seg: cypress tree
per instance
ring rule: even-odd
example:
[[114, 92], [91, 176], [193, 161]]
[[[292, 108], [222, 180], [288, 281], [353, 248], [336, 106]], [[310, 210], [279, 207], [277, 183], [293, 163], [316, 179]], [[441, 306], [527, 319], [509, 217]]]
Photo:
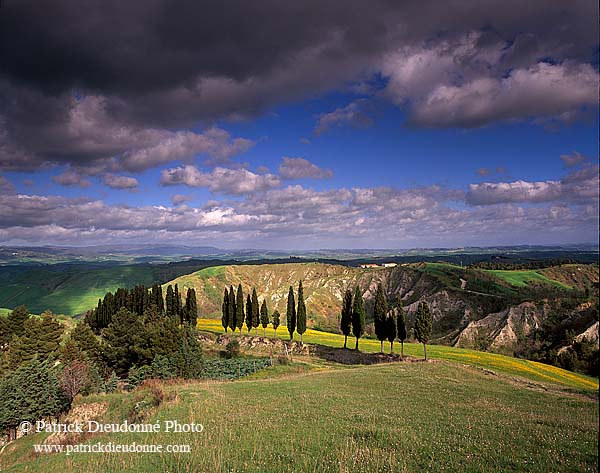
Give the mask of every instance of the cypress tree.
[[288, 294], [287, 303], [287, 310], [286, 314], [287, 318], [287, 328], [290, 336], [290, 340], [293, 340], [293, 334], [295, 330], [296, 326], [296, 315], [295, 300], [294, 295], [293, 288], [294, 287], [290, 286]]
[[356, 286], [354, 298], [353, 302], [352, 315], [352, 328], [353, 334], [356, 339], [356, 344], [355, 349], [358, 350], [358, 346], [359, 338], [363, 335], [365, 326], [365, 313], [363, 296], [359, 286]]
[[269, 316], [266, 301], [264, 298], [260, 309], [260, 322], [263, 328], [263, 336], [266, 336], [266, 327], [268, 326], [269, 322]]
[[381, 283], [377, 287], [374, 309], [374, 322], [376, 335], [381, 344], [381, 353], [384, 352], [383, 344], [387, 337], [387, 304]]
[[[150, 302], [156, 305], [158, 311], [162, 316], [164, 313], [164, 302], [162, 292], [162, 287], [156, 283], [152, 284]], [[118, 290], [116, 295], [115, 293], [115, 301], [117, 302], [116, 307], [117, 305], [117, 311], [120, 307], [118, 300], [119, 299]]]
[[280, 324], [280, 314], [278, 310], [275, 310], [272, 315], [273, 319], [272, 318], [272, 323], [274, 330], [275, 334], [275, 338], [277, 336], [276, 333], [277, 329]]
[[241, 335], [244, 321], [244, 298], [241, 283], [238, 286], [237, 298], [236, 303], [236, 325], [239, 330]]
[[252, 326], [255, 330], [257, 335], [257, 329], [259, 325], [259, 321], [260, 311], [258, 299], [257, 294], [255, 288], [253, 288], [251, 302], [251, 316]]
[[229, 296], [227, 288], [225, 286], [224, 293], [222, 307], [222, 325], [225, 331], [225, 333], [227, 333], [227, 329], [229, 325]]
[[197, 302], [195, 290], [194, 288], [188, 288], [186, 296], [185, 312], [187, 320], [186, 320], [189, 325], [195, 327], [197, 322]]
[[423, 344], [424, 350], [424, 357], [427, 361], [426, 344], [430, 339], [432, 328], [432, 318], [430, 308], [426, 302], [420, 302], [418, 308], [417, 314], [415, 320], [415, 337], [419, 342]]
[[176, 303], [174, 297], [174, 293], [172, 285], [168, 285], [166, 293], [166, 315], [170, 317], [175, 317], [176, 313]]
[[399, 295], [398, 299], [397, 310], [397, 336], [401, 343], [401, 357], [403, 358], [404, 354], [403, 353], [403, 345], [407, 335], [405, 316], [402, 300]]
[[229, 312], [229, 327], [234, 333], [237, 328], [237, 324], [236, 317], [237, 313], [236, 302], [236, 295], [233, 287], [231, 284], [229, 294], [229, 302], [228, 306]]
[[178, 284], [175, 284], [174, 292], [175, 312], [176, 316], [178, 316], [181, 324], [183, 324], [184, 320], [183, 308], [181, 295], [178, 289]]
[[396, 319], [392, 311], [387, 317], [387, 337], [390, 344], [390, 353], [393, 354], [393, 347], [394, 341], [397, 335], [397, 330]]
[[297, 327], [296, 329], [300, 336], [301, 343], [303, 343], [302, 336], [306, 329], [306, 317], [307, 317], [305, 304], [304, 300], [303, 291], [302, 281], [300, 279], [298, 290], [298, 295], [297, 318]]
[[345, 293], [342, 305], [341, 317], [340, 324], [340, 328], [342, 333], [345, 337], [344, 344], [344, 348], [347, 348], [347, 339], [351, 332], [352, 324], [352, 308], [353, 300], [351, 291], [348, 288]]
[[250, 294], [247, 295], [246, 304], [246, 326], [249, 334], [252, 327], [252, 302]]

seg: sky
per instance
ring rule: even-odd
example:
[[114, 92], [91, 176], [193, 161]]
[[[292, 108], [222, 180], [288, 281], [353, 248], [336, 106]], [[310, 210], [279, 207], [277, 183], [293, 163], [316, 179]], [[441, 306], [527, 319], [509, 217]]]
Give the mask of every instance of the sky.
[[50, 7], [45, 1], [5, 0], [0, 15], [0, 244], [76, 246], [135, 243], [205, 245], [234, 249], [405, 248], [598, 243], [598, 88], [599, 74], [598, 5], [589, 1], [446, 1], [442, 10], [438, 1], [266, 1], [102, 0], [59, 0]]

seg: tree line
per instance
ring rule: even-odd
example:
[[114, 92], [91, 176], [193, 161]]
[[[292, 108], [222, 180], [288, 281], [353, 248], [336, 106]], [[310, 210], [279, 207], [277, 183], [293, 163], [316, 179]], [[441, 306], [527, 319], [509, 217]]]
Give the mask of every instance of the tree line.
[[[245, 322], [248, 334], [253, 328], [257, 330], [259, 323], [263, 328], [263, 335], [266, 335], [266, 328], [271, 322], [276, 335], [280, 322], [281, 315], [278, 310], [274, 310], [270, 318], [266, 299], [259, 305], [256, 289], [252, 287], [252, 294], [247, 294], [244, 305], [244, 292], [241, 284], [238, 284], [237, 293], [233, 286], [225, 287], [223, 297], [221, 322], [226, 334], [229, 328], [233, 333], [237, 330], [241, 333]], [[302, 337], [306, 330], [307, 314], [303, 291], [302, 280], [298, 287], [298, 301], [296, 306], [293, 286], [289, 286], [286, 315], [288, 332], [291, 341], [296, 331], [299, 335], [302, 344]]]
[[577, 264], [577, 260], [566, 258], [552, 258], [548, 259], [532, 261], [510, 262], [494, 260], [495, 261], [480, 261], [468, 265], [466, 268], [492, 270], [529, 270], [542, 269], [550, 267], [571, 264]]
[[113, 293], [109, 292], [99, 300], [96, 308], [86, 313], [86, 320], [90, 326], [97, 334], [111, 323], [113, 317], [121, 308], [125, 308], [131, 312], [142, 315], [150, 306], [154, 306], [154, 310], [159, 314], [171, 317], [178, 320], [180, 324], [186, 323], [195, 327], [198, 313], [196, 293], [194, 288], [188, 288], [184, 302], [176, 283], [174, 287], [168, 284], [164, 298], [161, 285], [153, 284], [150, 289], [140, 284], [131, 289], [119, 288]]
[[[382, 285], [378, 284], [373, 313], [373, 317], [376, 337], [381, 342], [381, 353], [384, 353], [384, 343], [387, 339], [390, 344], [390, 353], [393, 353], [393, 343], [397, 338], [401, 343], [401, 356], [404, 357], [404, 342], [407, 337], [406, 322], [402, 299], [398, 297], [395, 308], [390, 309]], [[347, 349], [347, 338], [351, 333], [356, 339], [355, 349], [358, 350], [360, 337], [364, 334], [365, 326], [365, 309], [363, 295], [360, 287], [356, 286], [354, 294], [347, 288], [343, 300], [340, 321], [340, 329], [345, 338], [343, 347]], [[423, 344], [425, 359], [427, 359], [426, 345], [430, 338], [432, 327], [432, 318], [430, 308], [426, 302], [420, 302], [415, 320], [414, 333], [417, 340]]]

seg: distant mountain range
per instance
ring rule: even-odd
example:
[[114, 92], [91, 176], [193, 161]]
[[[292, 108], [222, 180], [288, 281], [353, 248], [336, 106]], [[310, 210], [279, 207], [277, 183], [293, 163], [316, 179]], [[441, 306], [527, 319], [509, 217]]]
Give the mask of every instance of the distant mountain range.
[[352, 260], [387, 259], [398, 262], [410, 262], [424, 260], [440, 260], [468, 264], [475, 261], [486, 260], [493, 256], [516, 260], [547, 258], [570, 258], [582, 262], [598, 261], [598, 245], [590, 244], [551, 246], [534, 246], [530, 245], [485, 247], [443, 248], [388, 249], [330, 249], [308, 250], [223, 249], [211, 246], [164, 245], [154, 244], [123, 244], [121, 245], [102, 245], [82, 247], [42, 246], [0, 246], [0, 264], [47, 263], [110, 261], [131, 263], [140, 262], [161, 262], [206, 257], [228, 259], [234, 258], [243, 260], [284, 258]]

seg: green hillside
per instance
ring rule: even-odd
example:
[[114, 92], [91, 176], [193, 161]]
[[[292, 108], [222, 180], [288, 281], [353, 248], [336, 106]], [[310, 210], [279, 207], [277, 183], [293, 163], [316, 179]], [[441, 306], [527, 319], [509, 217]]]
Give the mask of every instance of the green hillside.
[[[534, 381], [559, 385], [573, 389], [590, 390], [598, 390], [598, 379], [581, 374], [565, 370], [555, 366], [493, 353], [440, 345], [428, 345], [427, 351], [429, 358], [450, 361], [481, 368], [505, 375], [513, 376]], [[308, 329], [302, 337], [305, 343], [341, 348], [345, 344], [343, 335]], [[198, 319], [198, 329], [217, 334], [224, 333], [220, 321], [208, 319]], [[360, 341], [360, 350], [365, 352], [376, 353], [380, 351], [380, 344], [378, 340], [363, 338]], [[404, 343], [404, 355], [422, 358], [423, 354], [423, 345], [415, 343]], [[285, 327], [281, 326], [277, 332], [277, 337], [290, 340]], [[275, 332], [269, 326], [266, 330], [267, 337], [275, 337]], [[350, 337], [347, 345], [354, 348], [354, 340]], [[395, 345], [395, 352], [400, 353], [400, 347], [398, 341]], [[386, 341], [386, 351], [390, 349]], [[262, 327], [258, 332], [262, 335]]]
[[98, 299], [120, 287], [130, 288], [139, 285], [150, 285], [155, 282], [163, 283], [181, 275], [190, 273], [200, 268], [217, 264], [214, 260], [196, 261], [191, 260], [164, 264], [142, 264], [126, 265], [113, 262], [105, 264], [90, 263], [68, 264], [28, 265], [0, 266], [0, 307], [12, 308], [25, 304], [31, 312], [40, 313], [47, 309], [66, 315], [77, 315], [96, 306]]
[[[310, 326], [331, 330], [336, 328], [343, 294], [347, 288], [353, 288], [358, 284], [363, 289], [368, 313], [377, 284], [382, 283], [390, 301], [396, 300], [399, 295], [403, 297], [405, 306], [423, 298], [438, 299], [443, 318], [434, 329], [441, 336], [449, 329], [456, 328], [467, 308], [474, 319], [482, 318], [486, 315], [526, 301], [538, 300], [548, 297], [570, 296], [573, 292], [570, 285], [533, 271], [488, 271], [466, 268], [446, 263], [417, 263], [388, 268], [369, 269], [318, 263], [289, 263], [291, 264], [235, 265], [208, 268], [178, 278], [169, 282], [185, 289], [192, 287], [196, 290], [201, 316], [219, 318], [224, 288], [241, 284], [245, 292], [255, 286], [260, 299], [265, 298], [270, 308], [285, 312], [287, 293], [290, 285], [297, 287], [299, 279], [303, 281]], [[597, 271], [584, 265], [578, 265], [585, 275], [573, 289], [581, 290], [598, 281]], [[528, 284], [534, 277], [537, 284]], [[555, 274], [560, 275], [560, 269], [554, 269]]]
[[547, 277], [538, 271], [532, 270], [489, 270], [486, 272], [490, 273], [514, 286], [520, 287], [524, 287], [530, 284], [540, 283], [554, 285], [566, 289], [571, 289], [572, 287], [562, 283], [561, 282]]
[[[86, 443], [189, 445], [191, 452], [172, 454], [60, 454], [34, 455], [32, 445], [42, 441], [48, 434], [31, 435], [12, 444], [0, 456], [0, 467], [3, 471], [22, 472], [54, 471], [207, 472], [374, 472], [463, 471], [467, 472], [552, 471], [596, 471], [598, 458], [598, 402], [589, 398], [529, 388], [475, 369], [447, 363], [396, 363], [343, 369], [330, 369], [236, 382], [200, 382], [163, 386], [163, 403], [144, 416], [144, 422], [171, 420], [201, 423], [205, 428], [203, 433], [120, 433], [100, 434], [76, 441]], [[96, 395], [77, 401], [88, 405], [91, 413], [100, 406], [108, 406], [108, 411], [100, 417], [101, 422], [118, 422], [141, 400], [151, 395], [147, 389], [127, 394]]]
[[153, 274], [150, 267], [144, 265], [124, 266], [116, 265], [104, 268], [69, 267], [62, 271], [51, 268], [42, 268], [25, 271], [8, 280], [2, 280], [0, 286], [0, 306], [13, 308], [19, 305], [25, 305], [33, 312], [40, 313], [49, 308], [54, 312], [69, 315], [74, 315], [95, 307], [99, 298], [103, 297], [108, 291], [112, 291], [119, 287], [130, 287], [137, 284], [153, 284]]

